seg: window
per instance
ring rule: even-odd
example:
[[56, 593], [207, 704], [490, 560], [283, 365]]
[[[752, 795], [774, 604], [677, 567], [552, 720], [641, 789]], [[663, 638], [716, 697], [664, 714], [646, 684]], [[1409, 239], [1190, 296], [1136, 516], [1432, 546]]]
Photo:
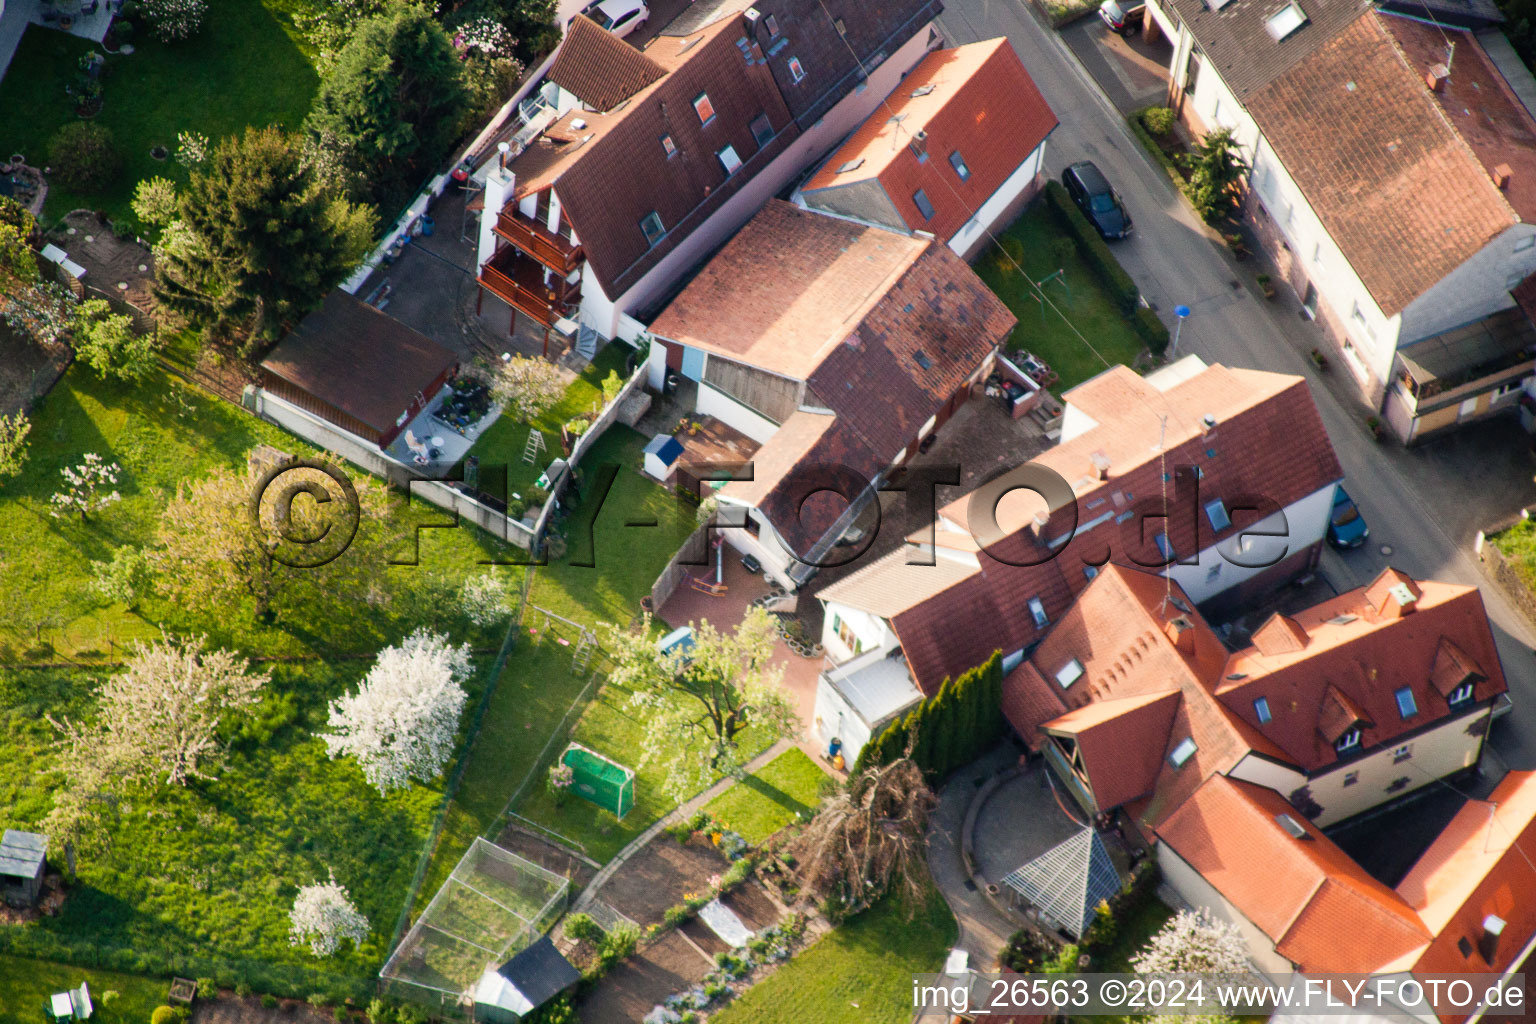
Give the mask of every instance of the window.
[[1185, 738], [1173, 749], [1168, 758], [1170, 764], [1175, 768], [1179, 768], [1188, 761], [1197, 750], [1197, 745], [1192, 738]]
[[767, 14], [764, 20], [770, 39], [779, 36], [779, 29], [776, 18], [773, 14]]
[[845, 621], [841, 620], [840, 616], [834, 615], [833, 621], [834, 629], [843, 645], [856, 655], [862, 653], [863, 647], [861, 640]]
[[1041, 600], [1037, 596], [1028, 600], [1028, 606], [1032, 616], [1034, 624], [1038, 628], [1043, 628], [1049, 621]]
[[1400, 715], [1403, 719], [1412, 718], [1418, 711], [1415, 698], [1411, 688], [1404, 687], [1395, 691], [1395, 697]]
[[765, 112], [756, 116], [749, 125], [750, 129], [757, 144], [760, 149], [765, 146], [772, 140], [774, 133], [770, 119]]
[[1015, 669], [1022, 663], [1024, 652], [1022, 648], [1008, 654], [1002, 659], [1001, 666], [1001, 671], [1005, 675], [1011, 672]]
[[1361, 740], [1361, 729], [1357, 726], [1353, 726], [1340, 736], [1335, 743], [1336, 752], [1341, 754], [1359, 747]]
[[658, 213], [653, 211], [640, 221], [640, 227], [647, 240], [649, 246], [655, 246], [666, 233]]
[[923, 189], [917, 189], [913, 195], [913, 201], [919, 211], [925, 220], [931, 220], [935, 214], [935, 210]]
[[1066, 663], [1054, 676], [1062, 689], [1067, 689], [1084, 674], [1084, 669], [1079, 659], [1073, 658]]
[[1322, 250], [1321, 241], [1314, 244], [1314, 250], [1312, 256], [1312, 261], [1314, 265], [1321, 265], [1322, 259]]
[[1394, 764], [1400, 763], [1411, 759], [1412, 755], [1411, 744], [1404, 744], [1393, 749], [1392, 755]]
[[1459, 685], [1448, 695], [1448, 703], [1453, 711], [1458, 710], [1472, 701], [1474, 693], [1474, 683], [1468, 682]]
[[721, 149], [716, 154], [727, 175], [731, 174], [741, 166], [742, 162], [731, 145], [727, 145]]
[[1174, 559], [1174, 550], [1165, 532], [1161, 532], [1156, 535], [1155, 542], [1158, 549], [1164, 559], [1171, 561]]
[[1528, 235], [1516, 240], [1513, 247], [1515, 252], [1523, 251], [1530, 248], [1536, 244], [1536, 235]]
[[1266, 724], [1272, 720], [1272, 713], [1266, 697], [1261, 697], [1253, 701], [1254, 710], [1260, 724]]
[[1362, 309], [1357, 301], [1353, 305], [1351, 317], [1370, 338], [1374, 339], [1375, 335], [1374, 330], [1368, 322]]
[[1359, 771], [1350, 771], [1345, 774], [1342, 784], [1345, 788], [1356, 784], [1359, 779]]
[[1266, 30], [1276, 42], [1280, 42], [1308, 23], [1308, 18], [1299, 5], [1292, 2], [1268, 17], [1265, 22]]
[[1222, 500], [1218, 499], [1204, 504], [1204, 509], [1213, 529], [1218, 532], [1225, 530], [1231, 526], [1231, 520]]
[[962, 182], [969, 180], [971, 173], [969, 169], [958, 150], [950, 153], [949, 162]]
[[805, 76], [805, 72], [801, 63], [797, 57], [790, 57], [788, 64], [789, 70], [794, 83], [799, 83]]
[[706, 93], [702, 93], [692, 101], [694, 108], [702, 124], [708, 124], [714, 120], [715, 114], [712, 104]]
[[1307, 837], [1307, 832], [1297, 819], [1287, 813], [1275, 814], [1275, 820], [1288, 834], [1297, 839], [1303, 839]]
[[660, 143], [667, 158], [670, 158], [676, 154], [677, 150], [676, 144], [669, 134], [663, 134], [660, 138]]

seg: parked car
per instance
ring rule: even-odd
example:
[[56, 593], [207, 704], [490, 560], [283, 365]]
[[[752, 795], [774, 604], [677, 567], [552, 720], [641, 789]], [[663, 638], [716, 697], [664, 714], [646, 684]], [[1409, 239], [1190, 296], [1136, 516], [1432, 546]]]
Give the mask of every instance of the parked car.
[[1104, 0], [1098, 11], [1099, 16], [1112, 31], [1126, 36], [1141, 26], [1146, 13], [1146, 3], [1133, 3], [1128, 0], [1122, 3], [1118, 0]]
[[1342, 485], [1336, 487], [1329, 524], [1327, 531], [1328, 540], [1338, 549], [1350, 549], [1362, 545], [1369, 536], [1369, 529], [1357, 506]]
[[1123, 239], [1131, 233], [1132, 221], [1121, 200], [1097, 166], [1090, 161], [1083, 161], [1071, 165], [1063, 172], [1062, 182], [1075, 203], [1106, 240]]
[[595, 0], [580, 12], [590, 18], [601, 27], [619, 37], [624, 37], [636, 30], [648, 20], [649, 10], [644, 0]]

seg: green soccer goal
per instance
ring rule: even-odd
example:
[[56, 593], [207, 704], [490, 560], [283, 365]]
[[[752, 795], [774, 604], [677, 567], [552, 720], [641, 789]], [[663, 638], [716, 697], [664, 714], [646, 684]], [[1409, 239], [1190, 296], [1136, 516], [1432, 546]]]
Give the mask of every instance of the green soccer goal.
[[634, 771], [576, 743], [571, 743], [561, 756], [561, 762], [572, 769], [573, 776], [570, 788], [572, 792], [621, 818], [631, 809], [634, 799]]

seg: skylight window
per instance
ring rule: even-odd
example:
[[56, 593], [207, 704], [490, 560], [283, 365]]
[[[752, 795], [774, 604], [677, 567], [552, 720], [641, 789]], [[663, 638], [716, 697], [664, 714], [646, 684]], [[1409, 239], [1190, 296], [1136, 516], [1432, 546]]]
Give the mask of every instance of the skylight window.
[[1042, 602], [1037, 596], [1028, 600], [1028, 604], [1034, 623], [1037, 628], [1043, 628], [1049, 621]]
[[1084, 668], [1078, 659], [1072, 658], [1054, 676], [1063, 690], [1068, 688], [1084, 674]]
[[657, 244], [665, 234], [665, 230], [659, 214], [653, 210], [640, 221], [640, 227], [649, 245], [653, 246]]
[[913, 201], [921, 215], [927, 220], [931, 220], [935, 214], [935, 209], [923, 189], [917, 189], [913, 195]]
[[726, 174], [730, 175], [743, 165], [733, 146], [727, 145], [717, 152], [717, 156]]
[[1198, 749], [1195, 741], [1191, 738], [1185, 738], [1173, 749], [1168, 758], [1170, 764], [1175, 768], [1180, 768], [1189, 760]]
[[715, 112], [711, 102], [706, 93], [700, 93], [693, 101], [693, 105], [701, 124], [707, 124], [714, 120]]
[[1307, 23], [1308, 18], [1297, 3], [1292, 2], [1268, 17], [1265, 22], [1266, 30], [1276, 42], [1282, 41]]
[[959, 151], [955, 150], [950, 154], [949, 161], [960, 180], [965, 181], [969, 179], [971, 175], [970, 170]]
[[857, 170], [865, 164], [865, 159], [861, 157], [846, 162], [838, 167], [836, 173], [840, 174], [847, 173]]
[[1165, 560], [1170, 561], [1174, 560], [1174, 550], [1165, 532], [1161, 532], [1156, 535], [1155, 540], [1157, 548]]
[[925, 370], [931, 369], [933, 364], [930, 358], [923, 351], [919, 350], [914, 353], [914, 358], [921, 368]]
[[1308, 835], [1304, 827], [1292, 815], [1285, 813], [1275, 815], [1276, 822], [1295, 839], [1304, 839]]
[[1254, 710], [1260, 724], [1266, 724], [1272, 720], [1272, 713], [1266, 697], [1261, 697], [1254, 699], [1253, 704]]
[[802, 64], [798, 57], [791, 57], [788, 63], [788, 67], [794, 83], [799, 83], [805, 76], [805, 72]]
[[914, 98], [924, 97], [934, 91], [935, 86], [932, 84], [926, 84], [914, 90], [910, 95]]
[[1225, 530], [1231, 526], [1231, 520], [1222, 500], [1218, 499], [1205, 504], [1204, 509], [1213, 529], [1218, 532]]
[[1400, 714], [1403, 719], [1412, 718], [1418, 711], [1415, 698], [1411, 688], [1406, 687], [1395, 690], [1395, 697]]

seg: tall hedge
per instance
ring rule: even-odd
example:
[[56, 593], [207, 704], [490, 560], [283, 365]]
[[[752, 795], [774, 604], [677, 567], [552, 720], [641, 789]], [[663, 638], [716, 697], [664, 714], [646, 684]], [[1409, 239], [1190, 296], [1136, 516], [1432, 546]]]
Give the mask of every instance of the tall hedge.
[[946, 679], [937, 691], [865, 744], [854, 767], [854, 774], [871, 765], [888, 763], [904, 754], [910, 737], [915, 737], [912, 759], [932, 778], [938, 779], [971, 762], [1001, 739], [1007, 728], [1001, 709], [1002, 682], [1001, 653], [996, 653], [985, 663], [953, 679]]
[[1055, 180], [1046, 182], [1045, 193], [1047, 204], [1062, 227], [1072, 235], [1082, 258], [1099, 277], [1109, 292], [1123, 316], [1132, 317], [1139, 306], [1139, 288], [1120, 265], [1098, 232], [1072, 201], [1065, 187]]

